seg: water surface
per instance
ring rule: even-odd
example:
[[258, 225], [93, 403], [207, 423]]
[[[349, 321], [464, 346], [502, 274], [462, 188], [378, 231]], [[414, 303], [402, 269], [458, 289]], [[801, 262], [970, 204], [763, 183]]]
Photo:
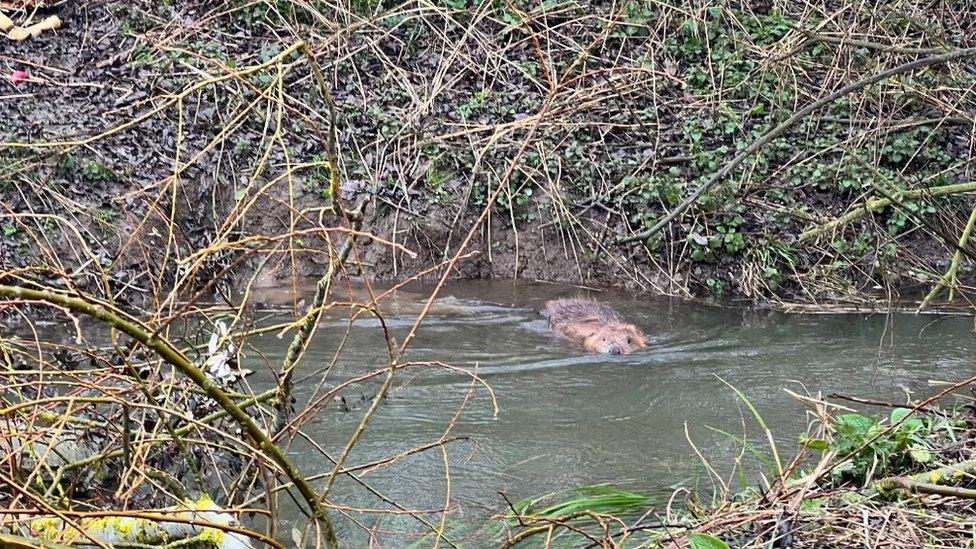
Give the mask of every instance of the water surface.
[[[688, 439], [721, 475], [730, 474], [743, 432], [765, 452], [759, 427], [728, 385], [740, 389], [764, 416], [786, 457], [791, 455], [808, 421], [803, 407], [783, 389], [805, 394], [830, 393], [903, 402], [908, 394], [922, 396], [932, 393], [931, 380], [957, 379], [970, 374], [975, 345], [972, 318], [901, 315], [857, 314], [803, 316], [716, 307], [613, 292], [590, 294], [609, 302], [648, 333], [648, 348], [627, 356], [587, 356], [549, 335], [537, 312], [547, 299], [587, 293], [562, 286], [485, 281], [450, 284], [405, 356], [412, 361], [440, 361], [474, 371], [493, 388], [499, 410], [495, 416], [489, 393], [465, 375], [434, 367], [399, 371], [392, 390], [348, 460], [349, 465], [367, 464], [439, 440], [461, 406], [465, 405], [450, 436], [462, 438], [446, 445], [453, 524], [476, 525], [507, 507], [499, 492], [514, 500], [577, 486], [600, 483], [665, 495], [678, 483], [711, 490], [700, 459], [695, 456]], [[349, 335], [323, 390], [389, 363], [380, 321], [365, 315], [350, 327], [348, 308], [326, 317], [301, 367], [301, 374], [328, 366], [343, 338]], [[448, 498], [444, 454], [434, 448], [361, 475], [368, 485], [405, 508], [423, 510], [442, 508]], [[333, 456], [339, 455], [372, 399], [378, 380], [351, 387], [303, 430]], [[399, 294], [383, 308], [385, 324], [396, 341], [404, 339], [431, 288], [417, 285]], [[410, 517], [354, 513], [355, 519], [404, 545], [414, 538], [394, 534], [424, 530]], [[333, 501], [350, 507], [391, 508], [346, 477], [338, 482]], [[307, 445], [295, 444], [292, 456], [305, 471], [328, 471], [327, 459]], [[289, 339], [268, 337], [252, 342], [272, 364], [280, 363]], [[318, 377], [300, 383], [299, 405], [314, 392]], [[259, 372], [250, 382], [256, 390], [271, 386], [270, 375]], [[357, 528], [348, 522], [341, 527], [348, 533]], [[461, 536], [484, 536], [461, 529]]]

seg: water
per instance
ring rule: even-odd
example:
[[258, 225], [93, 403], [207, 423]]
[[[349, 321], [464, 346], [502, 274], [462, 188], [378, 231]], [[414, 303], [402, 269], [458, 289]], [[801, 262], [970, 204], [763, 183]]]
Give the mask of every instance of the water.
[[[580, 294], [580, 290], [562, 286], [479, 281], [448, 285], [405, 358], [414, 361], [440, 361], [475, 371], [493, 390], [499, 408], [496, 416], [488, 391], [465, 375], [440, 368], [410, 368], [398, 373], [394, 387], [347, 461], [350, 466], [371, 463], [438, 440], [463, 405], [444, 451], [436, 447], [362, 474], [363, 482], [405, 508], [421, 511], [442, 508], [449, 499], [452, 512], [449, 521], [463, 541], [489, 535], [474, 530], [493, 514], [505, 512], [504, 492], [512, 501], [581, 485], [604, 483], [664, 495], [677, 483], [712, 489], [688, 438], [721, 476], [729, 477], [744, 432], [757, 449], [768, 453], [761, 430], [729, 385], [741, 390], [766, 419], [784, 456], [791, 456], [808, 421], [802, 405], [784, 391], [844, 395], [904, 402], [907, 392], [920, 397], [936, 392], [929, 380], [955, 380], [971, 374], [975, 343], [972, 318], [901, 315], [789, 315], [689, 304], [639, 295], [607, 292], [597, 294], [646, 331], [649, 347], [629, 356], [586, 356], [550, 335], [537, 312], [547, 299]], [[297, 376], [328, 366], [348, 329], [348, 338], [323, 390], [388, 364], [381, 323], [366, 316], [349, 327], [349, 311], [336, 309], [323, 322]], [[346, 403], [332, 402], [302, 430], [333, 457], [338, 456], [370, 403], [380, 381], [376, 379], [342, 391]], [[431, 288], [414, 285], [383, 308], [390, 335], [402, 342]], [[395, 545], [406, 544], [425, 528], [409, 517], [350, 512], [352, 516]], [[345, 477], [338, 481], [332, 502], [356, 508], [392, 508]], [[328, 461], [309, 444], [295, 443], [290, 454], [306, 473], [329, 471]], [[279, 365], [289, 339], [266, 336], [252, 342], [272, 365]], [[273, 386], [257, 353], [250, 353], [255, 391]], [[298, 384], [299, 405], [311, 397], [319, 376]], [[363, 531], [346, 519], [340, 528], [348, 535]], [[274, 303], [275, 292], [257, 296]]]

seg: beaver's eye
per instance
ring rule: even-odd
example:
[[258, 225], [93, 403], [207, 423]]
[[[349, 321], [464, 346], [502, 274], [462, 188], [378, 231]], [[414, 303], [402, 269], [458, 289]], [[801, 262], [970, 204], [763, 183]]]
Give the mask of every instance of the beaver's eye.
[[627, 344], [631, 344], [632, 342], [632, 338], [628, 336], [627, 339]]

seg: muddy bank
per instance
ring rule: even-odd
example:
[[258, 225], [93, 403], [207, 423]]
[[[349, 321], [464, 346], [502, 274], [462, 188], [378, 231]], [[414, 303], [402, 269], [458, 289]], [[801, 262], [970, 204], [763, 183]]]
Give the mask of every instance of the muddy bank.
[[[0, 85], [0, 267], [59, 285], [125, 296], [193, 274], [199, 288], [226, 278], [232, 286], [259, 270], [261, 283], [320, 273], [343, 237], [341, 222], [332, 215], [331, 167], [325, 151], [331, 121], [310, 60], [293, 46], [306, 41], [335, 99], [341, 197], [349, 203], [367, 201], [365, 231], [416, 253], [365, 242], [357, 254], [366, 275], [393, 280], [423, 271], [453, 254], [482, 209], [491, 206], [491, 216], [468, 248], [477, 254], [457, 264], [452, 277], [539, 279], [688, 296], [816, 303], [896, 296], [906, 289], [930, 289], [947, 270], [974, 205], [969, 189], [942, 191], [971, 182], [974, 68], [968, 58], [909, 72], [839, 99], [769, 144], [655, 236], [623, 244], [670, 212], [734, 154], [804, 105], [855, 80], [938, 51], [971, 46], [976, 19], [970, 7], [952, 6], [953, 18], [934, 16], [941, 7], [865, 8], [824, 20], [796, 6], [747, 5], [699, 6], [567, 2], [552, 6], [504, 6], [474, 2], [445, 2], [414, 10], [380, 1], [357, 2], [334, 11], [280, 2], [60, 2], [40, 11], [61, 17], [63, 28], [25, 42], [5, 42], [1, 57], [7, 76]], [[965, 294], [973, 277], [971, 245], [964, 243], [952, 282]], [[274, 260], [255, 263], [256, 249], [273, 252]], [[31, 73], [27, 81], [9, 79], [14, 69]], [[504, 181], [505, 191], [489, 206], [488, 197]], [[853, 45], [838, 38], [849, 35], [864, 38]], [[78, 268], [96, 264], [101, 275]]]
[[[539, 223], [517, 228], [495, 216], [477, 231], [454, 268], [451, 277], [465, 279], [511, 279], [531, 281], [548, 281], [599, 286], [638, 288], [663, 294], [676, 292], [681, 287], [678, 283], [669, 284], [666, 274], [642, 262], [634, 262], [621, 251], [610, 248], [599, 250], [581, 248], [574, 235], [549, 224]], [[477, 216], [469, 212], [452, 225], [454, 212], [444, 209], [421, 218], [389, 217], [369, 225], [366, 229], [389, 240], [403, 244], [405, 251], [364, 241], [360, 256], [366, 275], [385, 280], [395, 280], [425, 272], [433, 265], [450, 260], [459, 250]], [[587, 227], [592, 231], [606, 230], [595, 221]], [[429, 280], [441, 274], [439, 270], [421, 277]]]

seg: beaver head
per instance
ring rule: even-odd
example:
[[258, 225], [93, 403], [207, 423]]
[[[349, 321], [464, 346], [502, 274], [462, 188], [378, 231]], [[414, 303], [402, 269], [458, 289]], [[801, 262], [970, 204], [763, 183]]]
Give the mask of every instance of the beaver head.
[[591, 321], [574, 325], [571, 331], [575, 333], [575, 339], [589, 352], [609, 354], [613, 355], [630, 353], [646, 346], [645, 335], [633, 324], [618, 322], [604, 323]]

